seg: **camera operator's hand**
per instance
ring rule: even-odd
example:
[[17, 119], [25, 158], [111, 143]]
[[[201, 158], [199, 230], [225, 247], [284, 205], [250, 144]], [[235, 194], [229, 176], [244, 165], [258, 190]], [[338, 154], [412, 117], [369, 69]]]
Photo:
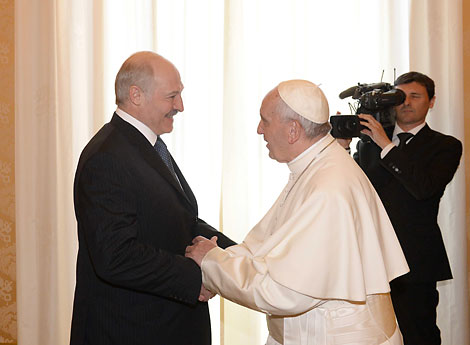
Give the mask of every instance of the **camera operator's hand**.
[[358, 116], [360, 119], [362, 125], [368, 128], [364, 129], [360, 132], [369, 136], [379, 147], [384, 148], [391, 143], [390, 139], [387, 136], [382, 126], [372, 115], [366, 114], [359, 114]]

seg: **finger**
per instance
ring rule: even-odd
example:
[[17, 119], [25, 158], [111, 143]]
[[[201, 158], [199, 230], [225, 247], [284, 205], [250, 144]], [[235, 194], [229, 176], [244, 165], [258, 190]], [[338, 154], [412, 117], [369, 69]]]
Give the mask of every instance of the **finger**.
[[358, 117], [363, 121], [371, 121], [375, 120], [374, 117], [369, 114], [359, 114]]
[[193, 238], [192, 243], [195, 244], [204, 240], [205, 240], [205, 238], [201, 236], [195, 236], [197, 237]]
[[215, 244], [217, 244], [218, 237], [217, 236], [213, 236], [210, 240], [211, 241]]
[[372, 124], [370, 122], [366, 121], [361, 121], [360, 124], [365, 127], [369, 130], [371, 130], [372, 126]]

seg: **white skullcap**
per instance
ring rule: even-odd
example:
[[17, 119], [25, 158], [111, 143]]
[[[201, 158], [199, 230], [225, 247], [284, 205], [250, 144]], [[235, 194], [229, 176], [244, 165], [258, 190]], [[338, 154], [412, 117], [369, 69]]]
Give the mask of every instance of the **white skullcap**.
[[314, 83], [304, 80], [290, 80], [282, 82], [278, 85], [277, 89], [282, 100], [294, 111], [301, 116], [315, 123], [320, 124], [326, 123], [329, 118], [329, 108], [327, 100], [321, 89]]

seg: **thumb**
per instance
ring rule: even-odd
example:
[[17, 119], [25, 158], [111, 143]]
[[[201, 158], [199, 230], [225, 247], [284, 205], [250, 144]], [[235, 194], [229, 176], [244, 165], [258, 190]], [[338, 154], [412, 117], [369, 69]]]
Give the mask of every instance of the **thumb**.
[[215, 244], [217, 245], [218, 236], [217, 238], [217, 236], [213, 236], [210, 240], [211, 241]]

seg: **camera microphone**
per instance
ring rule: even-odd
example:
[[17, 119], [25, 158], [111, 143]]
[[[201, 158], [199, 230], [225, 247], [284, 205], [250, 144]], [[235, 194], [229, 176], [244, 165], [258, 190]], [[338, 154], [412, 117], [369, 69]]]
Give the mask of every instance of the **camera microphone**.
[[353, 86], [343, 91], [339, 94], [339, 98], [342, 99], [352, 96], [356, 93], [356, 91], [358, 88], [358, 86]]
[[339, 94], [339, 98], [342, 99], [352, 96], [353, 99], [358, 99], [362, 94], [375, 90], [380, 90], [384, 92], [392, 89], [392, 87], [389, 83], [379, 82], [381, 83], [361, 84], [360, 83], [356, 86], [350, 87]]

